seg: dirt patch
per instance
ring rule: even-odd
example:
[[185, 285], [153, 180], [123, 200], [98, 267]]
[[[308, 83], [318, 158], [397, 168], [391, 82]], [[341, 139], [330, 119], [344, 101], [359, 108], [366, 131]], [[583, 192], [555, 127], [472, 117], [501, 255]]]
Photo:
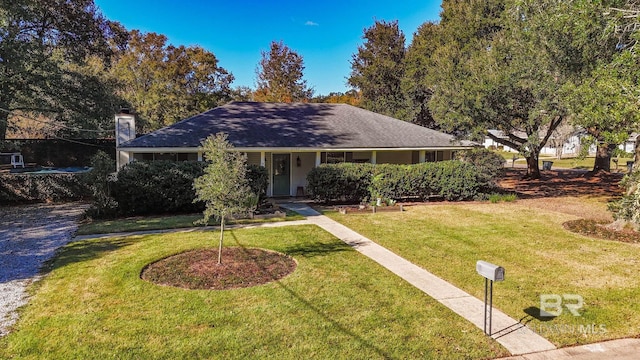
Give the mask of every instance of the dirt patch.
[[609, 240], [633, 243], [640, 243], [640, 233], [637, 232], [631, 229], [625, 229], [617, 231], [611, 230], [605, 226], [611, 222], [592, 220], [594, 219], [577, 219], [579, 220], [569, 221], [563, 224], [564, 228], [570, 231], [581, 234], [586, 236]]
[[520, 198], [561, 197], [565, 196], [598, 197], [617, 197], [622, 195], [623, 190], [619, 185], [624, 174], [620, 173], [606, 173], [602, 172], [594, 174], [587, 171], [562, 169], [558, 170], [547, 170], [541, 172], [541, 179], [523, 179], [526, 174], [526, 169], [516, 168], [514, 169], [506, 169], [506, 173], [498, 182], [501, 187], [506, 190], [516, 192]]
[[592, 219], [600, 222], [609, 223], [613, 222], [612, 213], [607, 210], [607, 205], [610, 200], [608, 197], [588, 198], [573, 196], [567, 196], [565, 197], [531, 198], [527, 198], [518, 200], [519, 203], [534, 208], [571, 215], [581, 218]]
[[190, 251], [171, 256], [151, 264], [142, 271], [141, 278], [157, 284], [188, 289], [205, 289], [220, 290], [249, 287], [263, 284], [283, 278], [295, 270], [297, 263], [289, 256], [268, 250], [237, 247], [227, 247], [222, 250], [222, 264], [218, 265], [218, 249], [202, 249]]
[[624, 190], [619, 184], [625, 174], [619, 173], [608, 173], [602, 172], [595, 174], [587, 171], [577, 170], [548, 170], [542, 172], [542, 178], [534, 180], [524, 178], [527, 169], [507, 169], [505, 176], [498, 183], [504, 190], [516, 192], [521, 202], [537, 208], [569, 214], [582, 218], [577, 220], [567, 222], [563, 225], [567, 230], [587, 236], [602, 239], [633, 243], [640, 243], [640, 233], [632, 230], [615, 231], [604, 226], [613, 222], [613, 217], [607, 209], [608, 202], [622, 196]]

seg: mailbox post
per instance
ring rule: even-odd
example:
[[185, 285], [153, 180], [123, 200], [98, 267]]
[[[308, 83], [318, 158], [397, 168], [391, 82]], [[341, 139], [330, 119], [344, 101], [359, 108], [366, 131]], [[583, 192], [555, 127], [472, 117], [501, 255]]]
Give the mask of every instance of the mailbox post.
[[[493, 281], [504, 281], [505, 271], [503, 267], [495, 265], [485, 261], [479, 260], [476, 265], [476, 271], [485, 278], [484, 316], [484, 333], [491, 336], [492, 332], [491, 328], [492, 324], [492, 308], [493, 286]], [[488, 320], [488, 328], [487, 325], [487, 318]]]

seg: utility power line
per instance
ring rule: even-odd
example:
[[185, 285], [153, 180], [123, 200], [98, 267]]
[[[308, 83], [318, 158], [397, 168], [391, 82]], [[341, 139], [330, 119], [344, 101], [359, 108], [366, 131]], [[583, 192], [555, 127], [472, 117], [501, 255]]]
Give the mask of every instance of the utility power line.
[[[88, 129], [84, 129], [77, 127], [71, 127], [61, 124], [54, 123], [51, 121], [42, 120], [36, 119], [32, 117], [23, 115], [15, 115], [32, 121], [40, 123], [47, 124], [47, 125], [60, 127], [65, 129], [80, 132], [104, 133], [109, 132], [115, 132], [115, 127], [114, 129], [100, 130]], [[0, 108], [0, 111], [5, 112], [12, 115], [12, 111], [8, 110], [9, 109]]]

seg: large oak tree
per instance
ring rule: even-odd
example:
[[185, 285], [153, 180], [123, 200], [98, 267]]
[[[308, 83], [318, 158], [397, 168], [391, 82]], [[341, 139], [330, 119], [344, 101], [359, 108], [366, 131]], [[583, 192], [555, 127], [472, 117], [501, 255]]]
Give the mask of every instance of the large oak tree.
[[112, 24], [103, 18], [96, 8], [92, 0], [2, 0], [0, 4], [0, 140], [5, 139], [7, 130], [14, 115], [30, 115], [34, 117], [42, 115], [51, 120], [57, 120], [65, 125], [64, 130], [73, 133], [76, 126], [87, 127], [86, 119], [94, 119], [94, 126], [108, 122], [114, 106], [111, 89], [103, 83], [101, 77], [85, 67], [87, 59], [97, 56], [108, 61], [110, 48], [107, 44], [110, 39], [116, 39], [112, 31]]
[[152, 131], [198, 113], [225, 103], [231, 99], [230, 85], [234, 76], [218, 65], [218, 61], [214, 54], [198, 46], [185, 47], [168, 44], [166, 36], [154, 33], [143, 33], [135, 29], [129, 33], [130, 38], [126, 45], [116, 53], [116, 59], [111, 69], [112, 78], [118, 83], [118, 94], [129, 103], [140, 119], [137, 125], [139, 131], [144, 132]]
[[[606, 26], [602, 4], [581, 0], [562, 2], [550, 0], [528, 2], [508, 0], [466, 3], [450, 1], [443, 3], [444, 12], [441, 25], [445, 40], [435, 55], [438, 61], [437, 70], [432, 73], [436, 90], [429, 104], [437, 121], [446, 127], [462, 127], [472, 134], [481, 135], [489, 129], [499, 129], [506, 135], [500, 138], [488, 133], [496, 142], [517, 149], [527, 158], [528, 176], [535, 178], [540, 177], [538, 161], [540, 151], [556, 129], [573, 115], [564, 89], [580, 81], [596, 67], [599, 61], [607, 61], [608, 41], [603, 40]], [[451, 16], [445, 16], [449, 7]]]

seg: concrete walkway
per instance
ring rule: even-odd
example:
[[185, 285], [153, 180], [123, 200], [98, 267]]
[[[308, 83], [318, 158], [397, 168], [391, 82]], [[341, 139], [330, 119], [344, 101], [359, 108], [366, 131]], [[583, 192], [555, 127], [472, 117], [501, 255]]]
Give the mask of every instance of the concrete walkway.
[[[476, 298], [436, 276], [370, 240], [341, 224], [315, 211], [305, 204], [297, 203], [282, 203], [281, 206], [307, 217], [310, 222], [322, 228], [351, 246], [356, 250], [370, 258], [407, 281], [411, 284], [481, 329], [484, 327], [484, 301]], [[494, 308], [493, 313], [493, 338], [507, 349], [513, 356], [557, 349], [554, 345], [528, 328], [518, 321]]]
[[598, 360], [602, 359], [631, 360], [636, 360], [640, 358], [640, 339], [621, 339], [573, 347], [570, 347], [542, 352], [509, 357], [500, 359], [501, 360]]

